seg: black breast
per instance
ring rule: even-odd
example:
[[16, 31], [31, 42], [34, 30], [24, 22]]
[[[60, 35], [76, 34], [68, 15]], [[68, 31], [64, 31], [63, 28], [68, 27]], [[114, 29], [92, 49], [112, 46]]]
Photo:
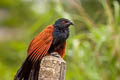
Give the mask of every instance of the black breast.
[[62, 29], [55, 28], [53, 34], [53, 41], [51, 46], [49, 50], [49, 52], [53, 52], [61, 48], [62, 46], [63, 44], [64, 46], [64, 43], [68, 37], [69, 35], [69, 29], [68, 28]]

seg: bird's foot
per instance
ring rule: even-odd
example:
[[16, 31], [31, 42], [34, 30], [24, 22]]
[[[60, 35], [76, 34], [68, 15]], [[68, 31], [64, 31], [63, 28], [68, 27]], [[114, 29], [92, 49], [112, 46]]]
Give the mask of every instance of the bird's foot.
[[54, 56], [58, 58], [62, 58], [61, 57], [57, 52], [52, 52], [50, 55]]

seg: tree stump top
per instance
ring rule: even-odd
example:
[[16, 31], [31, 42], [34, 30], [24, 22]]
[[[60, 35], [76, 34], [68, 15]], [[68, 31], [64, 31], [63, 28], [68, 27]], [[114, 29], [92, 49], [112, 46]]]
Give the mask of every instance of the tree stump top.
[[61, 57], [59, 58], [54, 56], [48, 55], [44, 57], [41, 62], [39, 71], [38, 80], [65, 80], [65, 75], [66, 67], [66, 63]]

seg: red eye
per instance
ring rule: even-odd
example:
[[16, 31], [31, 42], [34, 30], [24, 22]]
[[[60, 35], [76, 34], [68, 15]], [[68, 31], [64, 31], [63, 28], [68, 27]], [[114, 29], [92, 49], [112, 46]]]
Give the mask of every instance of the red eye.
[[67, 22], [63, 21], [62, 20], [62, 24], [65, 24]]

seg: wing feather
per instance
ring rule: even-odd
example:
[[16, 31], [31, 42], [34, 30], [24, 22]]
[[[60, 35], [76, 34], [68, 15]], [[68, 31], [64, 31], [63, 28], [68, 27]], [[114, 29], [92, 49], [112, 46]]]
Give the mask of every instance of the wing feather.
[[53, 39], [53, 33], [54, 29], [53, 25], [51, 25], [47, 27], [34, 38], [30, 44], [28, 48], [28, 54], [29, 58], [32, 62], [36, 62], [40, 57], [40, 59], [47, 54], [50, 47], [52, 43]]

